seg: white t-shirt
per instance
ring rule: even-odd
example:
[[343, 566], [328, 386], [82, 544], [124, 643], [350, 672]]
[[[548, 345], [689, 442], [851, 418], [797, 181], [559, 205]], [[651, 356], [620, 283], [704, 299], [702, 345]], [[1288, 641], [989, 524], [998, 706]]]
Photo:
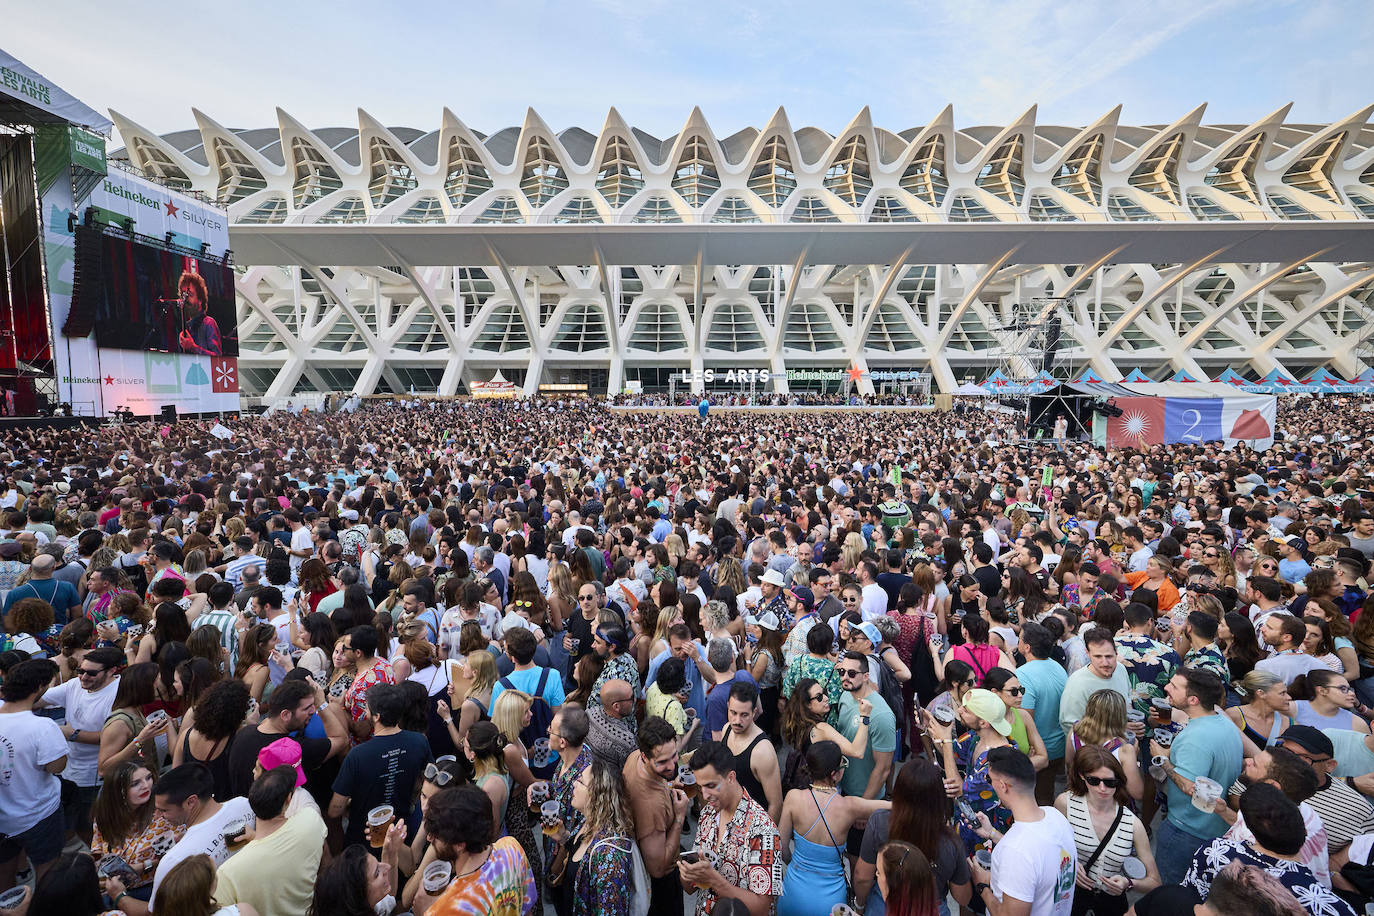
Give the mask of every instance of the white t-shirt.
[[61, 795], [60, 780], [42, 768], [68, 754], [68, 744], [56, 722], [28, 711], [0, 714], [0, 834], [17, 835], [32, 828], [59, 808]]
[[861, 598], [861, 611], [863, 622], [868, 622], [886, 615], [888, 598], [887, 592], [878, 583], [870, 583], [862, 587]]
[[[311, 530], [307, 525], [302, 525], [292, 533], [290, 542], [292, 551], [303, 550], [313, 550], [313, 539]], [[293, 580], [297, 579], [297, 573], [306, 558], [292, 554], [290, 558], [290, 564], [293, 576]]]
[[222, 837], [223, 827], [236, 818], [246, 819], [251, 825], [255, 820], [246, 797], [236, 797], [224, 803], [214, 815], [190, 827], [180, 841], [175, 844], [160, 861], [154, 875], [152, 895], [154, 900], [161, 879], [179, 862], [202, 853], [209, 855], [217, 867], [229, 859], [237, 850], [231, 849]]
[[1071, 913], [1077, 858], [1073, 830], [1067, 819], [1054, 808], [1040, 807], [1045, 817], [1035, 822], [1016, 822], [993, 849], [990, 887], [1000, 902], [1007, 896], [1031, 903], [1031, 912], [1037, 916], [1067, 916]]
[[[79, 678], [73, 678], [49, 690], [43, 696], [44, 704], [65, 708], [65, 723], [87, 733], [99, 733], [111, 711], [120, 678], [115, 676], [105, 687], [93, 692], [82, 689]], [[97, 768], [100, 745], [70, 742], [68, 746], [68, 764], [61, 776], [79, 786], [95, 786], [101, 783]]]

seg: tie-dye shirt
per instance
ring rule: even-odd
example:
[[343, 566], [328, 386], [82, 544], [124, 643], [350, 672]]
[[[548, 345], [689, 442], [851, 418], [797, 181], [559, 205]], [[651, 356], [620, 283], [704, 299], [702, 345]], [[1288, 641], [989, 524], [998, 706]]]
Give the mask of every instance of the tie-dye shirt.
[[495, 843], [486, 862], [473, 874], [456, 878], [428, 910], [432, 916], [525, 916], [533, 911], [536, 899], [535, 878], [519, 842], [511, 837], [504, 837]]

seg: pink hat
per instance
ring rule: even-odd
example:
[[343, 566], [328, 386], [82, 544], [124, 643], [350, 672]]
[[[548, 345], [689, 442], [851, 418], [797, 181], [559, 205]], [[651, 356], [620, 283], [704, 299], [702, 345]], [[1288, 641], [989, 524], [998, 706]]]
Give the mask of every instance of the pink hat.
[[264, 747], [258, 754], [258, 761], [266, 771], [285, 765], [293, 766], [297, 773], [296, 788], [304, 785], [306, 781], [301, 765], [302, 753], [301, 747], [295, 740], [288, 737], [283, 737]]

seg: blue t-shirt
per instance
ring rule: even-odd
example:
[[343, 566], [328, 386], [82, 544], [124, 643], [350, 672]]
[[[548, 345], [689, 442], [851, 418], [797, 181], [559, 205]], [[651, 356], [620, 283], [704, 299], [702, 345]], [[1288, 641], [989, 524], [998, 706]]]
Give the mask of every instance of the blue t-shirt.
[[[1241, 774], [1243, 759], [1243, 747], [1240, 732], [1228, 717], [1217, 714], [1191, 719], [1174, 740], [1170, 749], [1170, 761], [1180, 776], [1191, 780], [1203, 775], [1219, 783], [1226, 792]], [[1227, 832], [1228, 825], [1218, 814], [1201, 811], [1193, 806], [1191, 798], [1170, 779], [1165, 782], [1168, 801], [1168, 819], [1176, 827], [1198, 837], [1210, 840]]]
[[7, 616], [12, 607], [17, 601], [29, 598], [38, 598], [50, 604], [54, 611], [54, 621], [57, 626], [64, 626], [68, 621], [68, 609], [74, 606], [79, 607], [81, 603], [76, 587], [67, 581], [56, 579], [30, 580], [10, 590], [7, 595], [3, 604], [3, 613]]
[[706, 709], [703, 713], [703, 740], [709, 739], [716, 731], [723, 731], [728, 723], [728, 710], [729, 694], [734, 682], [743, 681], [757, 686], [755, 679], [746, 671], [737, 671], [732, 681], [717, 684], [706, 697]]
[[1021, 706], [1033, 711], [1033, 719], [1044, 743], [1050, 760], [1063, 759], [1065, 750], [1065, 736], [1059, 721], [1059, 713], [1062, 695], [1067, 681], [1067, 673], [1061, 665], [1050, 659], [1030, 660], [1014, 671], [1025, 692]]
[[[534, 697], [542, 671], [537, 665], [531, 669], [519, 671], [512, 670], [505, 676], [516, 689]], [[563, 704], [565, 695], [562, 679], [558, 672], [550, 669], [542, 696], [551, 708], [555, 709]], [[497, 699], [506, 688], [499, 680], [492, 688], [490, 708], [494, 709]]]
[[[693, 659], [684, 659], [684, 667], [686, 682], [689, 689], [689, 698], [685, 706], [695, 709], [698, 715], [703, 715], [705, 710], [706, 695], [702, 677]], [[646, 689], [655, 682], [659, 668], [671, 655], [671, 649], [665, 649], [653, 658], [650, 662], [645, 683]], [[703, 658], [707, 650], [697, 642], [698, 651]]]

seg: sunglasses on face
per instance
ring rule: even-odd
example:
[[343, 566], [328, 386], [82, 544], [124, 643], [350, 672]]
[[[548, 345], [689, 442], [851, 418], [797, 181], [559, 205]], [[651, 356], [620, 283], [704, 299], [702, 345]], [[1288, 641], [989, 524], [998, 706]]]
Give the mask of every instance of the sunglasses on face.
[[1025, 688], [1020, 686], [1008, 687], [1003, 688], [1002, 692], [1014, 696], [1020, 696], [1025, 694]]
[[861, 669], [835, 668], [836, 672], [843, 678], [848, 677], [854, 677], [864, 673]]
[[104, 668], [90, 669], [82, 667], [77, 669], [77, 673], [79, 677], [96, 677], [103, 673], [106, 669]]
[[813, 695], [808, 698], [808, 702], [813, 702], [811, 703], [826, 701], [828, 697], [823, 693], [821, 694]]
[[1116, 788], [1120, 786], [1120, 780], [1114, 777], [1102, 778], [1093, 776], [1085, 775], [1084, 780], [1087, 785], [1092, 787], [1105, 786], [1109, 788]]
[[597, 596], [594, 593], [589, 595], [579, 595], [578, 598], [581, 601], [588, 601], [595, 600]]

